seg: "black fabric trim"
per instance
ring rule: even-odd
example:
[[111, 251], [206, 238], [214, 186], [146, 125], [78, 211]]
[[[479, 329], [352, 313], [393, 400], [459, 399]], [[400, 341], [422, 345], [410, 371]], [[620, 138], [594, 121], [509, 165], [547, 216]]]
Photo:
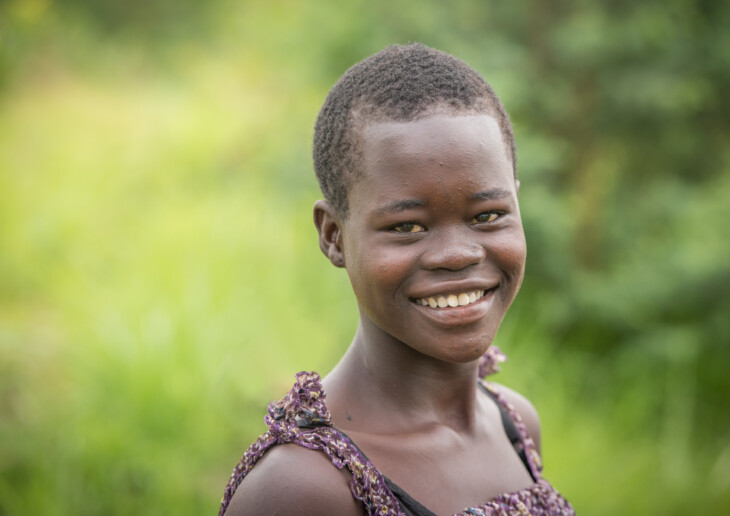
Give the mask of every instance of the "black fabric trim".
[[487, 389], [480, 381], [479, 386], [497, 405], [500, 411], [505, 432], [513, 447], [517, 453], [524, 465], [533, 481], [534, 482], [538, 482], [527, 459], [523, 441], [521, 436], [508, 412], [505, 408], [499, 401], [494, 394]]
[[402, 511], [404, 512], [406, 516], [437, 516], [437, 515], [424, 506], [387, 477], [384, 476], [387, 485], [398, 501]]

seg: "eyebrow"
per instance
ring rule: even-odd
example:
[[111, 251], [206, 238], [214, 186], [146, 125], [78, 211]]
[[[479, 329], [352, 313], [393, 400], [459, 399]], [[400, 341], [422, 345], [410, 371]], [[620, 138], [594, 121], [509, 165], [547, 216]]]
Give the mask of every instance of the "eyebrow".
[[411, 209], [425, 206], [426, 202], [421, 200], [413, 199], [406, 199], [402, 200], [394, 200], [380, 207], [376, 211], [377, 214], [385, 215], [396, 214]]
[[[395, 214], [415, 208], [423, 207], [427, 205], [426, 201], [414, 199], [404, 199], [391, 201], [377, 209], [376, 213], [380, 215], [390, 215]], [[512, 195], [510, 191], [500, 188], [478, 192], [472, 195], [470, 199], [477, 200], [495, 200], [507, 198]]]
[[507, 190], [497, 188], [495, 189], [478, 192], [472, 195], [471, 198], [475, 200], [497, 200], [506, 198], [511, 197], [512, 193]]

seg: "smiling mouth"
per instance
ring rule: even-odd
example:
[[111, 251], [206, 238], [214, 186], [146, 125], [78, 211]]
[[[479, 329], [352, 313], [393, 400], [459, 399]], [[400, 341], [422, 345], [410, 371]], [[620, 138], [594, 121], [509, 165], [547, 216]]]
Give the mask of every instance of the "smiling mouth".
[[480, 290], [458, 293], [454, 293], [446, 295], [433, 296], [425, 298], [414, 299], [413, 301], [417, 304], [435, 309], [452, 308], [450, 307], [466, 306], [476, 302], [483, 297], [486, 293], [491, 291], [492, 289], [488, 290]]

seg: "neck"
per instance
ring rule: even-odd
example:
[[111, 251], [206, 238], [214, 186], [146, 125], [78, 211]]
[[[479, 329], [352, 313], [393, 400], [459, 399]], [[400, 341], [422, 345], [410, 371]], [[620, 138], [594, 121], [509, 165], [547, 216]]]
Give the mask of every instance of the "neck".
[[340, 362], [324, 381], [329, 404], [336, 426], [374, 432], [389, 432], [411, 431], [420, 425], [443, 424], [460, 431], [469, 431], [476, 427], [477, 401], [477, 361], [461, 364], [446, 363], [421, 353], [389, 335], [385, 335], [374, 325], [361, 322], [349, 350]]

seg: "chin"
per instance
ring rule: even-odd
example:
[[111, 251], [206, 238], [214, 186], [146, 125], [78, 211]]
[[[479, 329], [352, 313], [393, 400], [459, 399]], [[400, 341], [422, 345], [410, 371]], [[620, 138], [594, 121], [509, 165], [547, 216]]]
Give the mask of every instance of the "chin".
[[477, 361], [483, 356], [491, 345], [492, 339], [488, 339], [484, 338], [472, 344], [463, 341], [448, 350], [440, 349], [435, 353], [429, 355], [444, 362], [455, 364], [466, 364]]

